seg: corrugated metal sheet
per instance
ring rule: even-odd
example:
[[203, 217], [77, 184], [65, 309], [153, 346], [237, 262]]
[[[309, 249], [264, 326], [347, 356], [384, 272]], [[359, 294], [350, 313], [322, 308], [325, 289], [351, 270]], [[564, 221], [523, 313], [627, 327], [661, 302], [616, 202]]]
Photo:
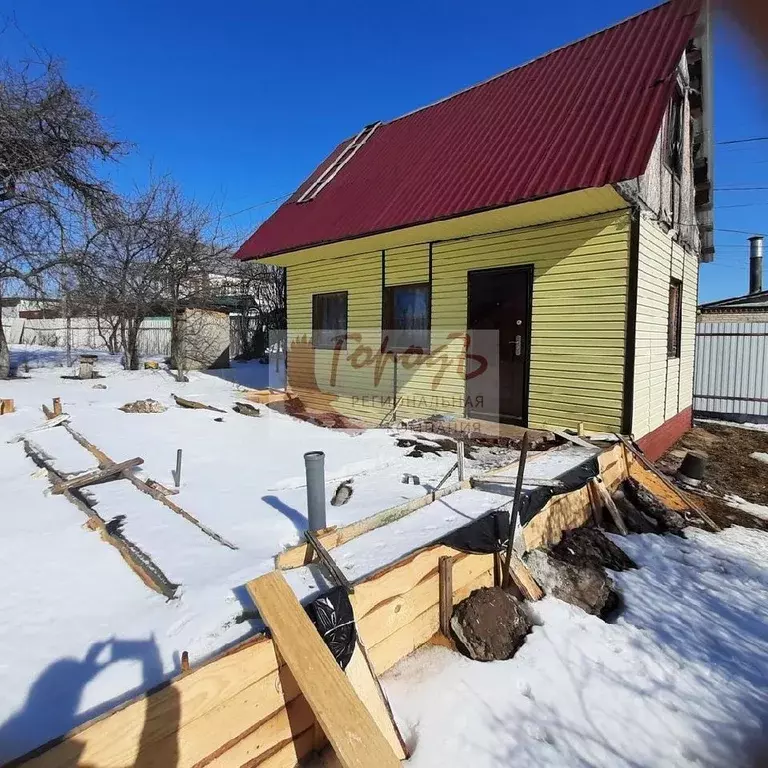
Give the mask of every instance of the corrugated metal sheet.
[[311, 202], [293, 202], [346, 146], [344, 141], [292, 197], [275, 212], [238, 251], [238, 258], [258, 258], [321, 243], [341, 240], [590, 187], [598, 187], [643, 174], [673, 86], [675, 68], [692, 34], [701, 0], [674, 0], [425, 108], [380, 126], [354, 157]]
[[740, 421], [768, 421], [768, 323], [699, 322], [696, 335], [696, 358], [694, 392], [694, 411], [699, 414], [714, 416]]

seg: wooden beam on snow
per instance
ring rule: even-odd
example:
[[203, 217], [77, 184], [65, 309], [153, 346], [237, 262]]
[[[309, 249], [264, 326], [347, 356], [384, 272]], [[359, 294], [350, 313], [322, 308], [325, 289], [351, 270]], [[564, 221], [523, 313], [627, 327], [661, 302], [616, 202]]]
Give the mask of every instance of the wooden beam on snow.
[[53, 486], [53, 494], [60, 494], [68, 490], [72, 490], [105, 481], [119, 476], [124, 472], [143, 464], [144, 460], [140, 456], [129, 460], [112, 464], [106, 467], [102, 468], [64, 480]]
[[399, 768], [400, 762], [369, 712], [358, 697], [348, 678], [341, 669], [280, 572], [274, 571], [248, 583], [247, 588], [263, 619], [270, 629], [274, 642], [329, 740], [344, 768]]

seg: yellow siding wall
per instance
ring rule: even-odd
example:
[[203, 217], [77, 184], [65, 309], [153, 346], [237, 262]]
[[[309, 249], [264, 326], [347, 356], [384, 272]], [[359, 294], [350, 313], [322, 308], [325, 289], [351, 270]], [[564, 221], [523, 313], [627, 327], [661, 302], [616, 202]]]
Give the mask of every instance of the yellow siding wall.
[[[532, 264], [534, 269], [529, 425], [575, 427], [582, 421], [588, 430], [619, 430], [621, 426], [629, 247], [629, 213], [623, 210], [586, 218], [501, 233], [436, 242], [432, 246], [432, 350], [447, 344], [456, 359], [462, 359], [460, 339], [449, 340], [449, 334], [467, 330], [467, 274], [469, 270]], [[393, 391], [394, 374], [391, 356], [384, 362], [377, 350], [381, 318], [381, 250], [353, 256], [330, 257], [292, 265], [288, 269], [288, 308], [289, 340], [311, 332], [312, 293], [349, 290], [348, 327], [351, 334], [357, 332], [370, 349], [369, 365], [357, 368], [346, 361], [356, 342], [337, 358], [336, 388], [329, 387], [334, 352], [294, 344], [289, 347], [289, 385], [296, 387], [297, 377], [314, 367], [320, 390], [332, 389], [336, 397], [315, 396], [304, 403], [310, 408], [331, 409], [371, 422], [391, 418], [391, 406], [380, 397]], [[401, 355], [398, 370], [398, 418], [439, 413], [464, 414], [464, 365], [454, 365], [439, 374], [429, 357]], [[429, 272], [429, 244], [386, 250], [386, 284], [425, 281]], [[368, 353], [358, 351], [358, 366]], [[363, 396], [375, 396], [375, 401], [364, 401]], [[378, 363], [379, 384], [374, 383]]]
[[386, 250], [386, 282], [387, 286], [429, 282], [429, 244], [419, 244]]
[[[698, 276], [698, 260], [695, 255], [686, 251], [654, 222], [641, 218], [640, 231], [634, 396], [632, 431], [636, 439], [644, 436], [692, 404], [693, 369]], [[667, 344], [669, 281], [673, 278], [682, 280], [682, 316], [681, 355], [679, 359], [667, 359]]]

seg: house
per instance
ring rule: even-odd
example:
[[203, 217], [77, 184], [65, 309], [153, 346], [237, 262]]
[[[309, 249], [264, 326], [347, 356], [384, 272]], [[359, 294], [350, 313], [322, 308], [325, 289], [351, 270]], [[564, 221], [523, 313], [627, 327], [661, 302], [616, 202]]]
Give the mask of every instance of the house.
[[768, 291], [763, 290], [763, 236], [749, 237], [750, 266], [749, 292], [744, 295], [699, 305], [696, 330], [696, 358], [694, 388], [694, 414], [702, 418], [715, 418], [744, 423], [768, 423]]
[[534, 427], [560, 427], [632, 433], [651, 456], [657, 456], [691, 425], [694, 337], [699, 263], [713, 260], [710, 20], [708, 6], [699, 0], [674, 0], [394, 120], [372, 123], [339, 144], [299, 188], [238, 250], [237, 259], [260, 259], [287, 269], [288, 384], [308, 410], [337, 412], [373, 424], [438, 414]]

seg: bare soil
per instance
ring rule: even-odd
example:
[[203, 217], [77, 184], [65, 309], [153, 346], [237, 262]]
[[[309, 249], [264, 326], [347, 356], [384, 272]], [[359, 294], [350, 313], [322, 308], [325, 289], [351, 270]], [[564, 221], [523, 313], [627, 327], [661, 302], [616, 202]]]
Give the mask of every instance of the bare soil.
[[686, 451], [693, 450], [705, 453], [708, 457], [705, 475], [705, 492], [713, 495], [697, 494], [696, 499], [722, 528], [732, 525], [768, 530], [768, 523], [747, 513], [730, 507], [720, 500], [726, 494], [735, 494], [752, 503], [768, 505], [768, 465], [750, 456], [754, 452], [768, 453], [768, 432], [747, 429], [728, 425], [697, 421], [695, 427], [684, 435], [667, 454], [657, 462], [657, 466], [667, 474], [674, 476], [681, 463]]

